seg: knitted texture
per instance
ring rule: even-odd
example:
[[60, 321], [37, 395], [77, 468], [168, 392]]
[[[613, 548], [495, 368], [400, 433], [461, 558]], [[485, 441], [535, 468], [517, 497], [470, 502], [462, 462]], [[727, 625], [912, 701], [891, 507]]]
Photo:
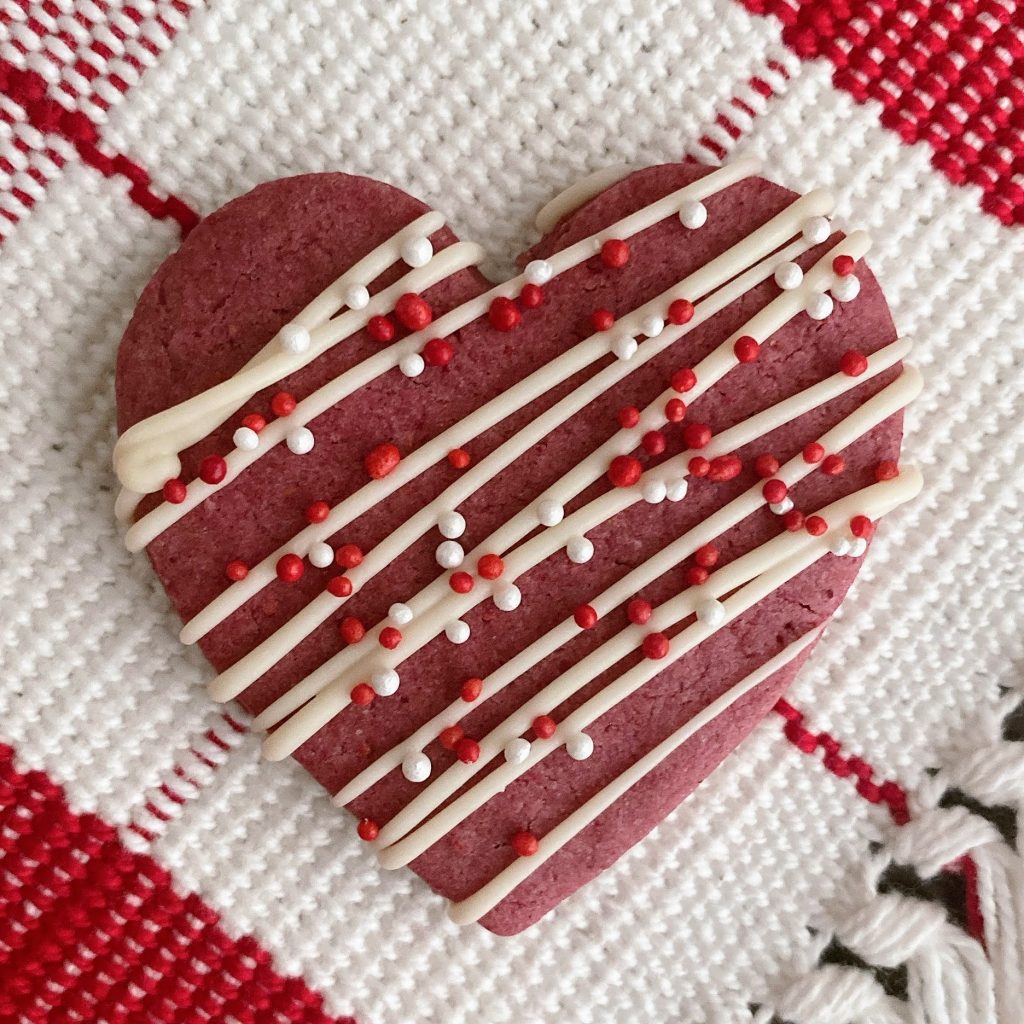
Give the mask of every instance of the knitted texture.
[[[445, 4], [366, 0], [4, 0], [0, 5], [0, 336], [5, 368], [0, 378], [0, 742], [0, 885], [0, 1020], [267, 1020], [454, 1021], [909, 1022], [1015, 1022], [1021, 1003], [1021, 703], [1024, 402], [1022, 177], [1021, 14], [1009, 0], [928, 4], [666, 0]], [[908, 413], [905, 457], [926, 473], [925, 494], [885, 521], [855, 587], [777, 713], [643, 843], [538, 925], [509, 940], [448, 924], [439, 900], [408, 872], [382, 873], [314, 782], [293, 764], [264, 764], [241, 716], [210, 705], [203, 688], [210, 667], [177, 640], [177, 624], [146, 562], [126, 555], [112, 520], [113, 366], [117, 343], [142, 285], [197, 217], [268, 177], [335, 168], [387, 179], [446, 213], [458, 234], [486, 245], [496, 274], [539, 235], [530, 225], [537, 207], [577, 177], [607, 164], [724, 158], [741, 149], [764, 157], [768, 175], [792, 188], [833, 187], [842, 221], [868, 227], [876, 241], [870, 257], [902, 333], [914, 335], [927, 389]]]

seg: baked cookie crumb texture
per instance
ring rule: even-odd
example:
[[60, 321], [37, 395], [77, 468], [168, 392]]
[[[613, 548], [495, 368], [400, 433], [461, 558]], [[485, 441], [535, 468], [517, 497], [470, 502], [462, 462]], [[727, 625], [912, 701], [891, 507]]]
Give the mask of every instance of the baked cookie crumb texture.
[[922, 383], [864, 258], [871, 242], [863, 231], [834, 232], [828, 191], [798, 196], [758, 176], [757, 162], [743, 158], [716, 170], [690, 162], [615, 173], [545, 209], [547, 233], [512, 280], [493, 286], [476, 271], [483, 250], [454, 236], [441, 215], [389, 185], [340, 174], [310, 175], [265, 184], [205, 220], [150, 281], [123, 340], [118, 363], [120, 515], [130, 550], [146, 550], [184, 621], [182, 640], [200, 645], [218, 673], [210, 686], [216, 700], [239, 699], [256, 717], [270, 759], [293, 755], [358, 818], [356, 829], [387, 869], [409, 865], [451, 902], [451, 918], [507, 934], [520, 931], [616, 859], [671, 811], [759, 721], [790, 681], [854, 578], [880, 517], [918, 493], [920, 474], [899, 464], [903, 409]]

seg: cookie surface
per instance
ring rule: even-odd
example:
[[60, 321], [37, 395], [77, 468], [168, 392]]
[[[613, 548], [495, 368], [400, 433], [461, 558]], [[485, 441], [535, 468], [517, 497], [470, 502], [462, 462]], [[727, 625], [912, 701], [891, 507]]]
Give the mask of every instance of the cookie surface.
[[[707, 223], [694, 230], [670, 215], [628, 239], [628, 261], [612, 268], [596, 254], [545, 282], [541, 306], [521, 306], [521, 324], [500, 331], [485, 314], [449, 335], [454, 358], [410, 378], [393, 367], [308, 423], [316, 445], [300, 457], [280, 443], [147, 544], [152, 563], [186, 623], [226, 591], [226, 563], [259, 564], [306, 527], [305, 510], [316, 500], [336, 505], [367, 484], [366, 455], [382, 443], [395, 445], [404, 458], [593, 335], [592, 313], [607, 308], [620, 319], [708, 264], [790, 207], [797, 196], [761, 178], [748, 177], [705, 198]], [[141, 299], [119, 352], [117, 387], [120, 430], [215, 386], [239, 370], [339, 275], [428, 209], [391, 186], [339, 174], [294, 177], [262, 186], [207, 219], [157, 272]], [[577, 565], [561, 549], [514, 578], [522, 603], [509, 612], [484, 599], [461, 616], [471, 635], [458, 645], [442, 633], [401, 661], [398, 693], [342, 709], [298, 748], [296, 757], [333, 794], [459, 699], [466, 679], [487, 678], [636, 568], [652, 561], [660, 571], [638, 594], [655, 607], [685, 591], [693, 561], [657, 563], [663, 549], [758, 484], [755, 458], [769, 452], [784, 464], [899, 378], [899, 362], [732, 451], [743, 466], [731, 479], [692, 478], [684, 501], [638, 502], [586, 531], [594, 557]], [[861, 558], [825, 554], [587, 726], [594, 752], [578, 761], [561, 746], [425, 849], [410, 866], [451, 901], [465, 901], [518, 859], [510, 837], [525, 832], [542, 837], [707, 706], [829, 618], [856, 575]], [[735, 747], [771, 707], [806, 658], [807, 648], [714, 718], [485, 913], [480, 922], [500, 935], [519, 932], [607, 866], [647, 833]], [[467, 527], [457, 543], [470, 552], [564, 479], [586, 456], [620, 432], [619, 410], [654, 404], [678, 369], [697, 366], [781, 294], [770, 271], [762, 281], [590, 402], [458, 505]], [[799, 312], [762, 341], [756, 360], [731, 367], [720, 382], [687, 406], [685, 421], [663, 427], [664, 451], [654, 456], [634, 445], [643, 470], [683, 455], [685, 424], [706, 424], [714, 436], [836, 374], [846, 352], [871, 355], [897, 338], [881, 289], [862, 261], [855, 270], [860, 293], [820, 320]], [[386, 567], [240, 693], [241, 704], [258, 714], [345, 648], [338, 622], [356, 616], [368, 630], [363, 658], [344, 687], [366, 681], [380, 649], [372, 628], [446, 572], [436, 561], [441, 538], [436, 527], [386, 562]], [[272, 581], [202, 637], [200, 645], [218, 673], [236, 664], [316, 599], [344, 567], [316, 568], [308, 563], [297, 582]], [[711, 172], [691, 162], [637, 171], [570, 214], [521, 261], [544, 260]], [[482, 738], [518, 712], [526, 701], [630, 625], [621, 603], [491, 697], [466, 704], [459, 724], [466, 737]], [[364, 328], [252, 399], [181, 456], [183, 481], [197, 477], [204, 457], [230, 452], [242, 414], [257, 411], [270, 421], [272, 397], [283, 390], [301, 399], [384, 349]], [[812, 511], [875, 484], [878, 465], [899, 459], [902, 414], [885, 417], [842, 451], [842, 473], [811, 472], [789, 489], [796, 508]], [[467, 472], [443, 457], [328, 540], [371, 553]], [[475, 466], [616, 359], [606, 347], [603, 355], [462, 445]], [[716, 538], [713, 574], [788, 531], [765, 503]], [[425, 789], [396, 768], [348, 804], [355, 815], [383, 826]], [[421, 291], [436, 317], [488, 291], [490, 284], [470, 266]], [[558, 723], [645, 658], [638, 647], [546, 712]], [[614, 489], [603, 473], [565, 505], [567, 516]], [[425, 747], [433, 782], [458, 758], [436, 740]], [[797, 264], [812, 268], [842, 237], [807, 245]], [[368, 285], [374, 295], [410, 270], [400, 262]], [[457, 242], [446, 227], [430, 234], [435, 255]], [[152, 495], [139, 506], [140, 517], [161, 503]], [[480, 761], [478, 778], [494, 768]]]

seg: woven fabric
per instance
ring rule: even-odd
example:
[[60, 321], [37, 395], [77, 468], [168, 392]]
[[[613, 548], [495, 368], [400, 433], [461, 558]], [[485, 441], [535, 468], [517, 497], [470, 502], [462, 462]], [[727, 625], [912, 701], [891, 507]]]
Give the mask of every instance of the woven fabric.
[[[5, 0], [0, 5], [0, 533], [4, 570], [0, 575], [0, 1019], [43, 1021], [356, 1020], [388, 1024], [433, 1020], [765, 1022], [1016, 1021], [1024, 877], [1016, 845], [1024, 784], [1017, 705], [1021, 701], [1024, 403], [1024, 232], [1024, 36], [1013, 0], [899, 3], [624, 0], [443, 4], [365, 0]], [[488, 247], [487, 271], [500, 275], [533, 239], [536, 207], [581, 175], [610, 163], [723, 158], [740, 150], [764, 156], [768, 175], [793, 188], [833, 187], [841, 221], [868, 227], [876, 241], [869, 261], [885, 287], [899, 330], [915, 337], [927, 388], [909, 413], [905, 455], [927, 475], [925, 494], [885, 522], [859, 581], [786, 699], [743, 746], [648, 839], [538, 925], [510, 940], [449, 924], [439, 900], [408, 872], [382, 873], [316, 784], [294, 765], [260, 763], [257, 738], [205, 696], [208, 665], [178, 642], [176, 622], [146, 562], [126, 555], [112, 519], [113, 367], [117, 343], [143, 283], [199, 217], [268, 177], [333, 168], [384, 178], [445, 212], [457, 232]]]

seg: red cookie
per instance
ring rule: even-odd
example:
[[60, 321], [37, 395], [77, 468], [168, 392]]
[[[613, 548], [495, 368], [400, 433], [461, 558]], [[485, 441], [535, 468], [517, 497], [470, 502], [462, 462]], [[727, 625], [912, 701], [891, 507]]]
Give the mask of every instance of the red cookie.
[[429, 209], [391, 186], [342, 174], [308, 175], [265, 184], [208, 217], [152, 278], [124, 337], [118, 358], [119, 474], [142, 497], [128, 543], [146, 548], [166, 590], [219, 675], [212, 689], [275, 725], [267, 752], [295, 755], [332, 794], [339, 791], [389, 868], [406, 863], [457, 906], [453, 915], [507, 935], [525, 928], [641, 839], [745, 737], [787, 686], [855, 576], [875, 518], [916, 491], [914, 471], [897, 472], [904, 405], [917, 389], [877, 282], [862, 260], [864, 236], [830, 234], [827, 195], [796, 196], [742, 166], [719, 171], [688, 162], [636, 171], [568, 214], [520, 262], [527, 274], [496, 294], [472, 265], [481, 255], [434, 219], [406, 229]]

